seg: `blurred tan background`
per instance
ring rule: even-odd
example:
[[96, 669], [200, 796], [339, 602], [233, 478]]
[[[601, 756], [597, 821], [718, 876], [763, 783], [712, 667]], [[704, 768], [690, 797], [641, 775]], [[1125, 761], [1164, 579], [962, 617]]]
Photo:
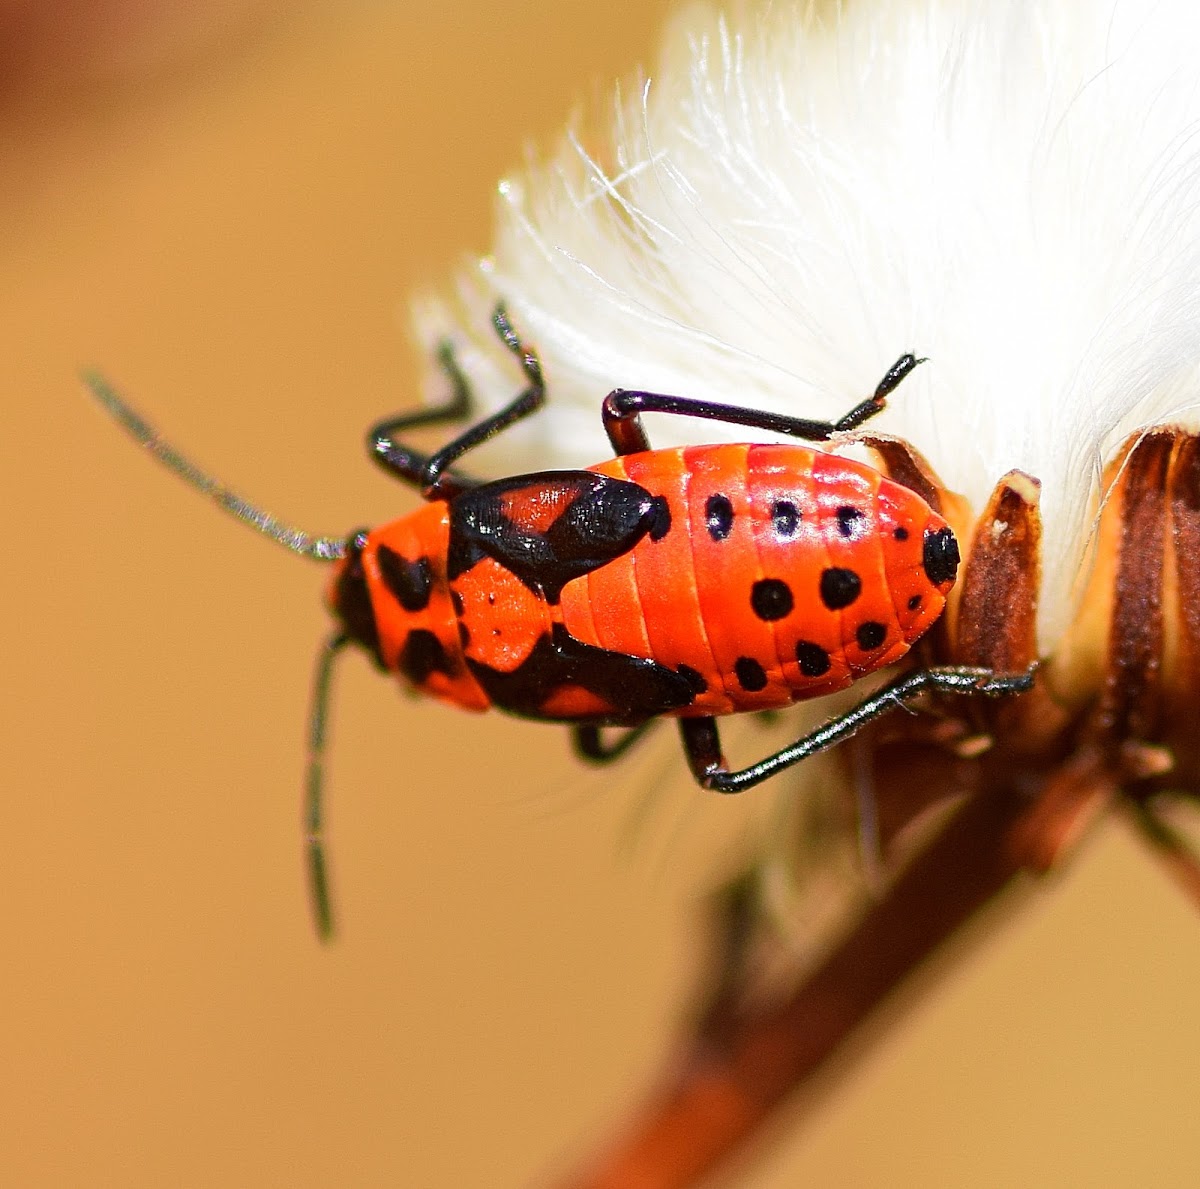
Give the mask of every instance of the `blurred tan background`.
[[[234, 3], [17, 3], [0, 1], [0, 487], [7, 539], [3, 647], [4, 857], [0, 864], [0, 1185], [243, 1186], [525, 1186], [545, 1183], [620, 1118], [662, 1056], [696, 973], [698, 897], [722, 868], [740, 809], [682, 789], [644, 813], [645, 787], [677, 763], [669, 745], [611, 776], [581, 772], [558, 731], [409, 703], [356, 658], [339, 673], [329, 785], [341, 941], [320, 950], [306, 918], [298, 828], [303, 726], [313, 652], [324, 631], [323, 572], [253, 537], [147, 461], [85, 400], [74, 375], [97, 362], [171, 438], [243, 493], [303, 525], [329, 533], [395, 516], [413, 501], [366, 464], [360, 438], [369, 421], [412, 400], [420, 364], [401, 315], [407, 293], [445, 280], [462, 254], [487, 250], [494, 184], [532, 142], [551, 148], [566, 112], [651, 61], [666, 2], [613, 8], [574, 1], [455, 5]], [[1200, 1078], [1200, 920], [1115, 825], [1038, 901], [1004, 917], [965, 961], [777, 1130], [775, 1145], [733, 1179], [746, 1186], [1195, 1185], [1200, 1156], [1195, 1100]]]

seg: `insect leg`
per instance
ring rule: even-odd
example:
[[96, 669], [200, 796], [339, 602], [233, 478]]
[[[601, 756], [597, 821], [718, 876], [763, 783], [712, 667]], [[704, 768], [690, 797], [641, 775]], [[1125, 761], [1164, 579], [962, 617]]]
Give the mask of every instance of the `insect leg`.
[[[389, 474], [417, 487], [425, 487], [424, 476], [430, 456], [395, 439], [396, 435], [408, 430], [466, 419], [470, 415], [473, 403], [469, 382], [459, 366], [452, 343], [444, 342], [438, 349], [438, 363], [451, 382], [452, 399], [441, 407], [413, 411], [378, 422], [367, 431], [367, 442], [369, 455]], [[444, 476], [439, 488], [448, 497], [476, 484], [473, 480], [457, 474], [452, 477]]]
[[327, 712], [334, 659], [344, 646], [352, 641], [349, 634], [337, 633], [329, 638], [319, 650], [313, 683], [308, 735], [308, 757], [305, 791], [304, 825], [311, 905], [315, 927], [320, 941], [328, 940], [334, 932], [334, 925], [324, 844], [324, 825], [322, 801], [323, 765], [326, 737]]
[[813, 441], [825, 441], [835, 434], [852, 430], [884, 409], [888, 396], [913, 369], [924, 360], [905, 353], [892, 365], [871, 396], [857, 405], [835, 422], [802, 419], [765, 411], [671, 395], [632, 390], [617, 389], [609, 393], [603, 404], [602, 415], [605, 428], [615, 452], [619, 455], [641, 452], [651, 448], [640, 415], [646, 412], [670, 414], [725, 422]]
[[606, 743], [603, 738], [600, 727], [593, 724], [576, 724], [572, 730], [572, 740], [574, 749], [580, 758], [598, 764], [608, 763], [618, 759], [654, 725], [655, 720], [649, 720], [627, 729], [622, 735]]
[[469, 387], [448, 346], [442, 348], [440, 359], [455, 388], [455, 399], [445, 409], [424, 411], [384, 422], [372, 428], [368, 434], [369, 450], [379, 463], [390, 472], [420, 487], [427, 499], [448, 499], [475, 484], [470, 481], [446, 472], [450, 464], [470, 450], [482, 444], [511, 425], [541, 408], [545, 399], [545, 386], [538, 357], [534, 350], [522, 343], [512, 326], [503, 307], [499, 305], [492, 316], [498, 336], [517, 358], [528, 384], [507, 406], [472, 426], [434, 453], [425, 455], [392, 441], [391, 435], [399, 429], [465, 416], [471, 403]]
[[694, 777], [704, 787], [723, 793], [737, 793], [753, 786], [808, 757], [841, 743], [870, 722], [904, 705], [910, 700], [925, 692], [968, 695], [1001, 696], [1029, 691], [1033, 684], [1034, 668], [1019, 674], [997, 674], [993, 670], [965, 667], [939, 667], [914, 671], [897, 678], [860, 703], [789, 746], [744, 769], [730, 772], [722, 754], [715, 720], [710, 717], [680, 718], [681, 739]]

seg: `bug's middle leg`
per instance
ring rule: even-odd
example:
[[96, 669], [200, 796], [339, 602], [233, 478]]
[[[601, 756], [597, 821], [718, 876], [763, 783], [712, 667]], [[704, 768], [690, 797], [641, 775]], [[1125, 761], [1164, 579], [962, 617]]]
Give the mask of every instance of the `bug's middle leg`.
[[620, 456], [650, 450], [649, 440], [641, 421], [641, 414], [647, 412], [660, 413], [711, 420], [782, 434], [810, 441], [826, 441], [835, 434], [853, 430], [884, 409], [887, 398], [910, 372], [923, 361], [909, 353], [902, 356], [891, 366], [870, 397], [860, 402], [841, 418], [833, 422], [796, 418], [766, 411], [665, 394], [633, 390], [616, 389], [609, 393], [602, 406], [603, 423], [615, 452]]

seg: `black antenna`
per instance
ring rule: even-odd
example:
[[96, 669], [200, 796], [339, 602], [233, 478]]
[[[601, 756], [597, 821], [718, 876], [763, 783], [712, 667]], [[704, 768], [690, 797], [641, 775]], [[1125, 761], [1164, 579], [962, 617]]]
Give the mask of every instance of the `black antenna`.
[[198, 467], [159, 435], [157, 431], [120, 397], [100, 374], [88, 370], [81, 378], [97, 400], [129, 435], [160, 462], [195, 489], [208, 496], [219, 506], [253, 529], [294, 553], [320, 561], [338, 560], [346, 556], [348, 545], [346, 537], [317, 536], [290, 526], [244, 500]]
[[[97, 400], [131, 437], [171, 471], [247, 525], [292, 552], [321, 561], [336, 561], [347, 556], [350, 538], [317, 536], [291, 527], [241, 498], [202, 470], [158, 434], [97, 372], [85, 372], [82, 378]], [[328, 940], [335, 932], [325, 851], [322, 800], [322, 775], [327, 714], [334, 658], [353, 637], [340, 631], [329, 638], [319, 652], [313, 684], [308, 733], [308, 749], [304, 812], [304, 832], [310, 897], [315, 928], [321, 942]]]
[[309, 724], [304, 829], [308, 866], [310, 899], [315, 929], [321, 942], [331, 939], [335, 930], [324, 845], [324, 827], [322, 801], [323, 766], [326, 732], [327, 712], [333, 665], [336, 656], [351, 639], [348, 634], [339, 632], [327, 639], [319, 651], [313, 682]]

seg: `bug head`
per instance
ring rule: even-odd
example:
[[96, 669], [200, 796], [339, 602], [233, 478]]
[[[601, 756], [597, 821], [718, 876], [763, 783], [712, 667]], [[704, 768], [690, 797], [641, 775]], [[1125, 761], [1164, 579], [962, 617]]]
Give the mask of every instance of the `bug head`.
[[368, 529], [359, 529], [347, 538], [345, 555], [335, 562], [334, 571], [327, 590], [326, 602], [329, 609], [339, 622], [348, 641], [361, 645], [377, 663], [381, 663], [379, 635], [364, 560], [364, 553], [368, 538]]

